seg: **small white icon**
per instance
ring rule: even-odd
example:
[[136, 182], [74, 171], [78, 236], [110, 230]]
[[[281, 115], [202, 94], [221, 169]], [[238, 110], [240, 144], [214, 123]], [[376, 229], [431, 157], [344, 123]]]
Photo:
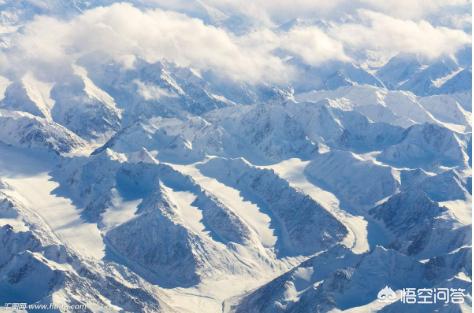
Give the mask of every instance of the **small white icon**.
[[395, 291], [388, 286], [387, 285], [379, 291], [377, 295], [378, 300], [382, 302], [393, 302], [398, 299], [398, 297]]

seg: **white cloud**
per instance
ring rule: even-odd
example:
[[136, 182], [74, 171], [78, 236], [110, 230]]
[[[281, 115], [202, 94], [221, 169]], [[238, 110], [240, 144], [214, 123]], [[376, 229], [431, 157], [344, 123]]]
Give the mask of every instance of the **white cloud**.
[[109, 7], [102, 7], [90, 10], [67, 22], [48, 17], [39, 17], [25, 27], [24, 31], [13, 39], [14, 49], [8, 54], [14, 66], [21, 66], [21, 64], [51, 66], [70, 63], [84, 54], [98, 52], [119, 60], [131, 55], [142, 58], [150, 62], [166, 59], [182, 66], [191, 66], [200, 70], [216, 70], [234, 79], [252, 82], [263, 80], [274, 81], [280, 79], [284, 80], [287, 69], [281, 60], [263, 50], [238, 44], [238, 39], [223, 30], [212, 26], [206, 25], [201, 21], [172, 11], [154, 10], [142, 11], [128, 4], [115, 4]]
[[282, 36], [281, 48], [299, 56], [308, 64], [316, 66], [328, 60], [332, 60], [349, 61], [350, 59], [344, 52], [343, 45], [339, 42], [330, 37], [317, 27], [296, 27], [289, 30], [290, 31]]
[[133, 81], [137, 86], [139, 95], [145, 100], [158, 100], [163, 97], [167, 97], [174, 98], [178, 96], [177, 94], [172, 92], [157, 85], [149, 84], [144, 83], [138, 80]]
[[349, 61], [350, 59], [344, 52], [343, 44], [330, 37], [319, 28], [314, 26], [300, 26], [296, 25], [285, 32], [274, 32], [268, 29], [262, 29], [250, 33], [239, 38], [240, 42], [259, 50], [263, 53], [271, 53], [276, 50], [280, 50], [290, 55], [299, 57], [307, 64], [317, 66], [329, 60]]
[[401, 52], [417, 54], [424, 57], [431, 58], [436, 58], [445, 55], [450, 55], [471, 42], [470, 36], [461, 30], [457, 30], [444, 27], [435, 27], [425, 20], [417, 21], [405, 20], [399, 19], [371, 11], [361, 10], [359, 14], [362, 23], [353, 23], [333, 25], [330, 31], [332, 35], [343, 43], [348, 47], [361, 50], [366, 49], [375, 51], [380, 54], [393, 55]]
[[[356, 60], [365, 52], [386, 57], [402, 52], [413, 53], [429, 58], [452, 54], [462, 47], [470, 43], [470, 36], [463, 31], [434, 25], [424, 20], [408, 20], [369, 10], [353, 11], [355, 6], [377, 6], [379, 11], [390, 11], [391, 6], [396, 6], [395, 1], [386, 1], [383, 5], [371, 0], [361, 0], [357, 1], [339, 0], [330, 3], [325, 1], [295, 0], [289, 8], [289, 1], [277, 0], [258, 0], [248, 4], [246, 13], [262, 19], [272, 19], [276, 16], [286, 17], [315, 14], [324, 15], [342, 7], [347, 14], [346, 18], [315, 25], [310, 22], [296, 23], [287, 30], [262, 26], [251, 32], [238, 36], [223, 28], [206, 24], [202, 20], [179, 13], [161, 9], [141, 10], [129, 4], [121, 3], [89, 10], [69, 20], [61, 20], [52, 17], [40, 16], [28, 23], [11, 38], [11, 48], [0, 54], [0, 71], [7, 76], [13, 72], [21, 73], [31, 69], [39, 76], [43, 75], [54, 77], [66, 70], [81, 56], [92, 53], [111, 58], [130, 68], [137, 57], [152, 62], [164, 59], [182, 66], [188, 66], [200, 71], [212, 71], [232, 79], [251, 83], [264, 82], [277, 83], [286, 82], [297, 76], [294, 69], [286, 63], [286, 54], [298, 56], [307, 64], [317, 66], [329, 60], [350, 61]], [[219, 7], [237, 11], [243, 10], [242, 2], [233, 0], [219, 1]], [[410, 10], [412, 3], [404, 0], [396, 7], [402, 11]], [[428, 6], [435, 11], [446, 5], [444, 0], [431, 0], [439, 4]], [[183, 0], [174, 0], [170, 6], [183, 7]], [[207, 5], [216, 1], [207, 0]]]

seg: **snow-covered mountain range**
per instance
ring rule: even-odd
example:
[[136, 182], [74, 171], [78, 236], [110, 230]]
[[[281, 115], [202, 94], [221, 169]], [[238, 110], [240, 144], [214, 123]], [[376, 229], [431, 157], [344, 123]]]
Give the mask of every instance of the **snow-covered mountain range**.
[[[85, 304], [87, 312], [240, 313], [263, 312], [469, 312], [472, 296], [472, 209], [472, 67], [470, 42], [452, 52], [431, 58], [416, 51], [399, 52], [373, 60], [368, 52], [349, 45], [338, 59], [317, 60], [300, 47], [294, 41], [313, 26], [330, 35], [356, 22], [336, 20], [278, 18], [264, 31], [262, 21], [212, 1], [181, 2], [143, 1], [112, 5], [117, 1], [0, 0], [0, 306], [6, 303], [55, 304], [54, 312], [73, 312], [72, 305]], [[149, 19], [170, 19], [170, 29], [188, 32], [185, 23], [189, 17], [199, 39], [206, 31], [215, 35], [206, 45], [225, 42], [226, 48], [209, 59], [195, 49], [196, 59], [189, 55], [191, 38], [168, 37], [181, 49], [176, 57], [149, 57], [159, 49], [170, 49], [162, 43], [141, 49], [150, 38], [141, 34], [153, 31]], [[387, 285], [397, 292], [404, 288], [464, 288], [464, 303], [404, 304], [398, 301], [379, 303], [376, 294]], [[144, 15], [137, 29], [119, 29], [123, 11]], [[51, 35], [60, 48], [42, 46], [44, 24], [58, 32]], [[281, 66], [295, 75], [287, 79], [275, 79], [282, 72], [252, 73], [257, 68], [265, 72]], [[258, 62], [266, 45], [273, 47], [263, 66]], [[255, 39], [267, 43], [253, 51], [246, 51]], [[118, 37], [108, 42], [111, 51], [105, 51], [103, 43], [112, 37], [111, 28]], [[448, 25], [432, 27], [449, 34]], [[234, 40], [242, 51], [235, 55]], [[122, 41], [120, 30], [129, 35]]]

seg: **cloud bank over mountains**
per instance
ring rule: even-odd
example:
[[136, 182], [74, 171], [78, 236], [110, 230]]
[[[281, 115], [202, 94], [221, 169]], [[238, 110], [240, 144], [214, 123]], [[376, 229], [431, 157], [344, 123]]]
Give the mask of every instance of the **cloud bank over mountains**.
[[[250, 4], [232, 0], [220, 1], [210, 0], [186, 5], [181, 1], [141, 1], [117, 3], [110, 5], [106, 2], [96, 3], [106, 5], [79, 11], [74, 17], [64, 18], [36, 15], [27, 23], [15, 26], [21, 28], [9, 37], [0, 53], [0, 63], [4, 76], [18, 75], [29, 69], [51, 76], [58, 75], [82, 57], [94, 53], [132, 67], [135, 57], [151, 62], [165, 60], [203, 72], [212, 71], [233, 80], [251, 83], [285, 83], [294, 79], [298, 72], [291, 60], [296, 60], [310, 66], [317, 66], [332, 61], [363, 63], [367, 55], [385, 60], [401, 52], [413, 54], [426, 59], [450, 56], [471, 43], [470, 34], [464, 29], [430, 20], [439, 10], [453, 10], [461, 18], [469, 9], [467, 1], [389, 1], [379, 2], [368, 0], [352, 2], [341, 0], [332, 2], [299, 0], [290, 4], [286, 1], [255, 1]], [[40, 1], [39, 10], [56, 9], [52, 2]], [[237, 30], [243, 25], [251, 25], [243, 30]]]

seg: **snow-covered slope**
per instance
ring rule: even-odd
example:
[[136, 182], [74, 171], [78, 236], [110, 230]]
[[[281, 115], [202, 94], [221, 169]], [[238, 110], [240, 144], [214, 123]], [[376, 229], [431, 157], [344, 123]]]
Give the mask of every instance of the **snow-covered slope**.
[[20, 81], [15, 82], [8, 85], [5, 91], [4, 96], [0, 104], [0, 106], [7, 109], [27, 112], [51, 120], [51, 109], [54, 104], [53, 100], [51, 99], [49, 95], [51, 88], [49, 84], [36, 80], [31, 74], [28, 74]]
[[87, 72], [79, 67], [75, 67], [76, 74], [55, 85], [52, 89], [50, 94], [55, 103], [51, 110], [51, 115], [54, 120], [85, 139], [98, 139], [109, 136], [120, 128], [121, 111], [117, 108], [113, 98], [94, 84], [87, 76]]
[[[230, 312], [332, 312], [351, 311], [351, 307], [357, 312], [367, 312], [373, 310], [384, 312], [396, 312], [402, 310], [409, 312], [421, 312], [439, 309], [438, 304], [430, 305], [415, 304], [410, 306], [404, 305], [397, 301], [391, 302], [377, 302], [377, 293], [385, 286], [390, 286], [394, 290], [400, 292], [407, 283], [414, 288], [425, 286], [437, 287], [445, 284], [449, 277], [449, 286], [456, 288], [469, 288], [469, 281], [454, 278], [461, 271], [467, 275], [470, 270], [466, 267], [458, 267], [451, 262], [441, 263], [439, 258], [434, 258], [427, 262], [421, 262], [393, 250], [388, 250], [382, 247], [376, 247], [372, 252], [361, 255], [355, 255], [339, 246], [302, 263], [294, 269], [272, 281], [258, 290], [248, 294], [240, 300], [229, 304]], [[470, 261], [466, 251], [461, 251], [444, 258], [463, 260], [462, 263]], [[446, 311], [459, 309], [459, 305], [453, 304], [441, 309]], [[442, 274], [437, 277], [432, 276], [437, 272]]]
[[[404, 54], [398, 55], [389, 60], [385, 65], [378, 69], [376, 75], [384, 82], [386, 87], [393, 89], [408, 90], [420, 96], [440, 94], [451, 94], [459, 92], [471, 91], [472, 73], [470, 62], [472, 60], [466, 60], [461, 51], [457, 56], [447, 57], [429, 62], [422, 60], [417, 55]], [[466, 54], [471, 54], [470, 49], [466, 49]]]
[[403, 139], [398, 143], [383, 150], [378, 159], [395, 165], [411, 167], [429, 167], [435, 164], [451, 166], [461, 164], [465, 162], [465, 155], [463, 151], [461, 140], [451, 131], [445, 128], [431, 124], [419, 124], [410, 127], [404, 133]]
[[22, 147], [51, 150], [57, 153], [66, 153], [84, 147], [85, 143], [82, 139], [64, 127], [58, 124], [25, 112], [5, 110], [0, 109], [0, 141], [13, 146]]
[[394, 240], [389, 246], [403, 252], [408, 255], [416, 255], [424, 258], [436, 256], [453, 251], [469, 244], [471, 233], [471, 227], [462, 225], [456, 219], [447, 209], [430, 200], [420, 191], [407, 191], [393, 196], [384, 203], [370, 210], [370, 214], [374, 215], [376, 219], [382, 220], [385, 225], [394, 235]]
[[215, 178], [222, 183], [240, 190], [242, 197], [257, 204], [261, 210], [270, 216], [272, 225], [278, 237], [277, 243], [278, 254], [303, 255], [316, 253], [341, 240], [347, 233], [345, 227], [323, 209], [321, 205], [305, 194], [293, 189], [288, 183], [277, 176], [271, 171], [254, 168], [250, 166], [242, 159], [227, 160], [219, 159], [212, 159], [199, 167], [204, 174]]
[[[50, 194], [49, 185], [54, 184], [41, 174], [50, 167], [51, 156], [36, 153], [34, 157], [22, 154], [22, 150], [14, 150], [1, 146], [1, 177], [9, 177], [2, 181], [0, 189], [0, 268], [0, 302], [23, 302], [48, 305], [53, 303], [67, 312], [73, 311], [72, 305], [81, 305], [87, 303], [88, 309], [94, 311], [106, 307], [111, 311], [118, 311], [122, 309], [129, 311], [158, 312], [176, 312], [163, 301], [167, 297], [158, 289], [149, 285], [126, 268], [110, 263], [106, 264], [95, 258], [102, 256], [94, 254], [93, 239], [97, 238], [102, 241], [95, 224], [85, 224], [79, 219], [74, 221], [75, 208], [67, 204], [64, 198], [57, 198]], [[13, 157], [17, 162], [16, 166], [6, 162]], [[131, 286], [130, 281], [136, 282]], [[17, 174], [24, 175], [17, 178]]]
[[422, 97], [419, 97], [408, 91], [394, 91], [367, 86], [356, 86], [352, 87], [342, 87], [335, 90], [327, 91], [323, 90], [313, 91], [296, 95], [296, 100], [305, 101], [317, 102], [323, 99], [329, 99], [332, 107], [340, 108], [344, 110], [354, 110], [364, 115], [372, 121], [377, 122], [383, 122], [404, 127], [412, 125], [416, 123], [435, 123], [454, 130], [458, 132], [470, 132], [470, 124], [469, 119], [470, 113], [465, 111], [470, 111], [470, 96], [466, 96], [461, 93], [450, 95], [446, 94]]
[[[359, 207], [373, 204], [394, 193], [398, 187], [398, 183], [390, 167], [381, 165], [369, 160], [365, 160], [354, 154], [348, 151], [333, 150], [329, 152], [316, 156], [305, 169], [305, 173], [309, 180], [315, 184], [332, 191], [338, 198], [351, 206]], [[363, 184], [359, 183], [362, 181], [366, 182]]]

